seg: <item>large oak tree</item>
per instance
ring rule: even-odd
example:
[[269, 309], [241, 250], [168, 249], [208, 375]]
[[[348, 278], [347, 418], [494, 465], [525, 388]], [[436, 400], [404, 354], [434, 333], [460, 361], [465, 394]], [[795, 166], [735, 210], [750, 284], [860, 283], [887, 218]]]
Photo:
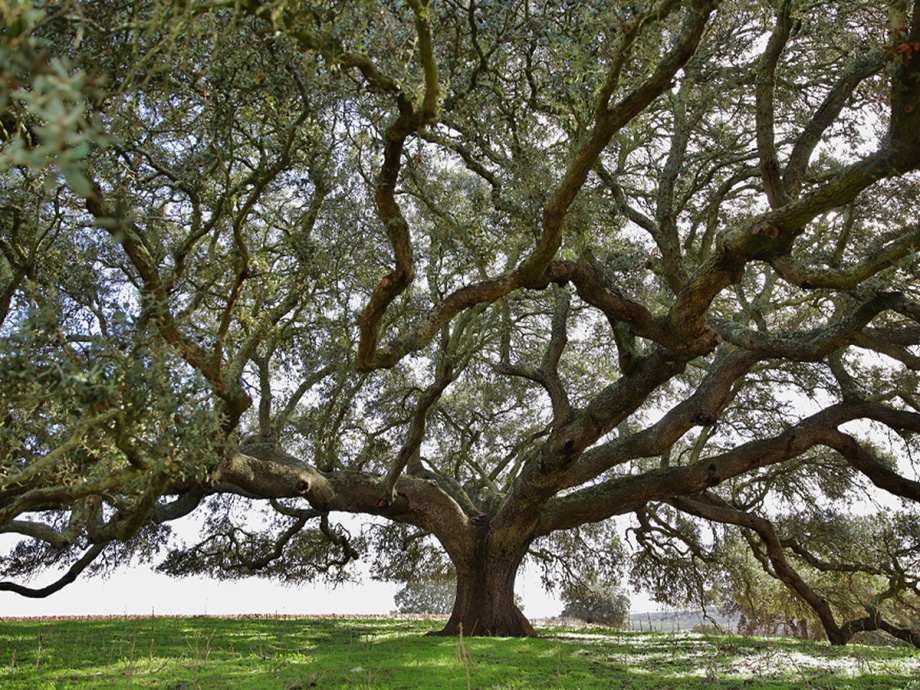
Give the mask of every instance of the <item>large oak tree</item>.
[[[752, 563], [781, 584], [838, 645], [862, 630], [882, 630], [918, 645], [918, 449], [920, 129], [920, 0], [586, 0], [364, 0], [353, 2], [277, 0], [66, 0], [61, 3], [2, 2], [0, 200], [0, 529], [24, 538], [2, 561], [6, 590], [44, 597], [84, 572], [170, 547], [162, 569], [233, 577], [262, 573], [296, 582], [371, 551], [382, 576], [407, 579], [422, 570], [455, 569], [457, 592], [446, 634], [527, 635], [534, 631], [514, 603], [514, 577], [528, 557], [546, 565], [549, 578], [601, 580], [625, 570], [628, 556], [610, 518], [631, 515], [632, 580], [672, 600], [743, 581]], [[328, 517], [336, 511], [380, 515], [387, 523], [354, 540]], [[169, 522], [198, 511], [202, 538], [192, 545], [170, 542]], [[14, 582], [40, 566], [68, 565], [63, 578], [41, 589]]]

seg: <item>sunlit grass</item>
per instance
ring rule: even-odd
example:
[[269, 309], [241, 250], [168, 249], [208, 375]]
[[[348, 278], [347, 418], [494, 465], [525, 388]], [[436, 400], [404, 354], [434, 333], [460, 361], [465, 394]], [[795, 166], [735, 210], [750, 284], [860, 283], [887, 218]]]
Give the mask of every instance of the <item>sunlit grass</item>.
[[43, 688], [155, 688], [175, 690], [238, 688], [290, 690], [312, 688], [627, 688], [631, 690], [712, 688], [770, 690], [798, 688], [857, 690], [898, 688], [920, 690], [920, 653], [910, 648], [849, 646], [841, 649], [823, 644], [774, 639], [631, 632], [546, 627], [540, 639], [423, 637], [440, 622], [397, 619], [267, 618], [127, 618], [102, 619], [19, 620], [0, 623], [0, 687], [13, 690]]

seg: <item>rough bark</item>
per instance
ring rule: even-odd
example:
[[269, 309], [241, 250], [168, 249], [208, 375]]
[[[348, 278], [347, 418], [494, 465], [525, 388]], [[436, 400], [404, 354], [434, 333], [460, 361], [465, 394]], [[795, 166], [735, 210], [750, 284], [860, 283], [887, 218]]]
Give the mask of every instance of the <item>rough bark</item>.
[[444, 628], [433, 634], [446, 636], [457, 635], [513, 637], [534, 636], [538, 633], [516, 605], [514, 599], [514, 586], [516, 575], [526, 549], [526, 543], [519, 544], [517, 548], [498, 548], [495, 540], [480, 527], [474, 526], [477, 535], [475, 548], [471, 553], [454, 561], [457, 574], [457, 589], [453, 611]]

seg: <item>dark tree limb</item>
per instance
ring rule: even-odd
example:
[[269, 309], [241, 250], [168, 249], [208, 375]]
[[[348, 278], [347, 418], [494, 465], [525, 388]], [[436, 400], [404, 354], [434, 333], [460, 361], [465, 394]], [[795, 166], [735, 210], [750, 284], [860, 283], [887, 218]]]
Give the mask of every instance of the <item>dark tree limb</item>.
[[884, 354], [891, 358], [901, 362], [906, 367], [915, 371], [920, 371], [920, 356], [915, 355], [906, 347], [899, 346], [889, 340], [874, 336], [869, 333], [863, 331], [858, 333], [853, 337], [852, 341], [855, 346]]
[[763, 541], [769, 560], [776, 577], [810, 606], [819, 618], [831, 644], [838, 645], [846, 644], [848, 640], [843, 634], [827, 601], [812, 589], [786, 559], [784, 550], [773, 526], [769, 521], [754, 514], [737, 509], [712, 494], [705, 493], [698, 497], [673, 498], [670, 503], [682, 511], [713, 521], [737, 525], [755, 531]]
[[436, 534], [448, 550], [467, 548], [469, 515], [438, 483], [426, 478], [402, 474], [397, 478], [395, 499], [387, 505], [381, 505], [383, 484], [379, 476], [353, 471], [321, 472], [283, 451], [266, 443], [253, 443], [242, 446], [215, 474], [214, 480], [225, 483], [244, 495], [263, 498], [305, 498], [314, 509], [323, 512], [337, 511], [374, 514], [409, 523]]
[[880, 293], [841, 316], [835, 316], [828, 325], [802, 333], [771, 334], [745, 328], [732, 321], [720, 320], [711, 322], [714, 328], [724, 340], [766, 358], [783, 358], [794, 361], [820, 361], [832, 352], [852, 344], [859, 332], [879, 314], [886, 310], [899, 311], [907, 301], [901, 293]]
[[667, 451], [682, 436], [695, 427], [712, 425], [717, 422], [722, 408], [730, 398], [734, 386], [759, 360], [758, 355], [739, 350], [716, 359], [697, 389], [691, 396], [674, 407], [657, 423], [624, 439], [616, 439], [600, 446], [588, 450], [570, 470], [566, 478], [565, 488], [578, 486], [631, 459], [659, 456]]
[[835, 121], [842, 111], [851, 95], [860, 83], [884, 68], [884, 51], [878, 50], [861, 56], [848, 66], [797, 138], [788, 159], [783, 176], [783, 186], [788, 197], [793, 199], [798, 197], [804, 184], [806, 172], [812, 153], [820, 141], [822, 136]]
[[178, 497], [169, 503], [158, 503], [151, 512], [151, 518], [156, 523], [162, 523], [178, 519], [192, 513], [193, 511], [197, 509], [201, 502], [208, 494], [207, 488], [203, 486], [196, 486], [179, 494]]
[[878, 568], [860, 563], [855, 563], [831, 562], [823, 560], [805, 548], [798, 540], [792, 539], [781, 539], [781, 544], [785, 549], [789, 549], [813, 568], [825, 572], [846, 572], [855, 573], [859, 572], [874, 575], [885, 575], [885, 572]]
[[756, 103], [756, 135], [762, 181], [771, 208], [777, 208], [786, 205], [789, 199], [781, 180], [779, 163], [775, 140], [775, 113], [774, 104], [775, 94], [776, 68], [790, 35], [791, 25], [790, 17], [792, 4], [791, 0], [783, 0], [777, 13], [776, 25], [768, 41], [767, 47], [758, 64], [755, 93]]
[[[626, 475], [609, 479], [548, 501], [534, 530], [536, 536], [633, 511], [650, 501], [666, 501], [675, 496], [690, 496], [747, 472], [783, 462], [799, 456], [817, 445], [826, 445], [840, 452], [851, 465], [865, 474], [882, 489], [913, 500], [920, 500], [920, 483], [900, 476], [873, 458], [851, 438], [836, 429], [842, 424], [860, 418], [873, 419], [896, 429], [920, 432], [920, 414], [895, 410], [880, 404], [866, 402], [856, 399], [833, 405], [801, 421], [775, 437], [743, 443], [728, 451], [704, 458], [689, 465], [648, 470], [641, 475]], [[663, 421], [622, 441], [614, 441], [584, 455], [598, 466], [614, 467], [632, 459], [659, 456], [669, 445], [667, 433], [672, 430]], [[682, 407], [679, 414], [687, 415], [691, 410]]]
[[920, 648], [920, 630], [896, 625], [881, 618], [877, 611], [873, 611], [869, 616], [849, 621], [841, 627], [841, 632], [849, 641], [856, 633], [881, 630], [898, 639]]
[[10, 591], [28, 598], [45, 598], [74, 582], [81, 573], [102, 553], [109, 542], [101, 542], [93, 545], [78, 561], [74, 563], [62, 577], [53, 583], [45, 587], [36, 589], [27, 587], [11, 582], [0, 582], [0, 591]]
[[810, 267], [799, 262], [791, 256], [786, 255], [774, 257], [770, 263], [782, 279], [804, 289], [820, 289], [851, 290], [862, 284], [868, 279], [891, 266], [920, 247], [920, 225], [914, 224], [905, 227], [897, 238], [878, 250], [874, 251], [858, 264], [839, 269], [823, 269]]
[[[849, 464], [867, 477], [878, 487], [892, 494], [915, 501], [920, 502], [920, 482], [902, 476], [887, 466], [872, 453], [851, 436], [834, 429], [828, 431], [824, 442], [839, 452]], [[917, 431], [915, 426], [912, 430]]]
[[259, 557], [250, 559], [243, 555], [241, 551], [237, 549], [235, 554], [240, 563], [246, 568], [252, 571], [262, 570], [283, 556], [285, 548], [292, 538], [306, 526], [309, 518], [305, 515], [301, 515], [296, 518], [274, 541], [271, 549]]
[[[916, 136], [920, 128], [920, 58], [914, 46], [920, 43], [920, 0], [913, 0], [909, 25], [903, 31], [899, 31], [892, 37], [895, 49], [892, 59], [894, 66], [891, 83], [891, 116], [889, 132], [890, 147], [897, 153], [901, 165], [908, 167], [915, 167], [920, 164], [920, 137]], [[904, 44], [910, 48], [906, 55], [897, 49]]]
[[414, 282], [415, 274], [412, 245], [409, 230], [409, 226], [395, 197], [404, 145], [409, 134], [421, 124], [420, 118], [412, 105], [404, 95], [398, 96], [399, 115], [387, 128], [384, 139], [384, 156], [375, 190], [375, 201], [379, 218], [393, 249], [394, 268], [377, 285], [359, 317], [360, 338], [355, 362], [359, 370], [366, 371], [386, 365], [382, 363], [376, 350], [380, 322], [389, 305]]
[[[786, 558], [784, 549], [788, 546], [778, 535], [771, 522], [750, 512], [738, 509], [714, 494], [705, 492], [698, 496], [673, 498], [670, 503], [679, 509], [701, 518], [725, 524], [733, 524], [756, 533], [762, 541], [770, 567], [764, 566], [767, 572], [781, 581], [812, 608], [822, 624], [831, 645], [846, 645], [857, 632], [881, 630], [920, 648], [920, 632], [908, 628], [897, 626], [883, 619], [875, 603], [871, 603], [866, 606], [870, 616], [848, 621], [842, 625], [838, 624], [828, 602], [811, 588]], [[822, 571], [833, 570], [840, 572], [868, 572], [873, 573], [873, 569], [857, 566], [836, 568], [831, 564], [818, 560], [800, 548], [792, 548], [799, 555], [806, 554], [805, 560]]]
[[46, 524], [29, 520], [12, 520], [0, 526], [0, 533], [11, 534], [17, 534], [45, 542], [55, 549], [62, 549], [71, 545], [77, 534], [68, 534], [66, 530], [59, 530]]

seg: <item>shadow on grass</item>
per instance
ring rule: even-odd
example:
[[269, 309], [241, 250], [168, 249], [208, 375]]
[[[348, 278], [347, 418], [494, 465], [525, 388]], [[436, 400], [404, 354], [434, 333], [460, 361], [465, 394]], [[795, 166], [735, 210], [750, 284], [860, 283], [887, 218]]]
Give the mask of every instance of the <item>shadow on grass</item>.
[[174, 690], [241, 688], [257, 690], [294, 690], [317, 688], [628, 688], [632, 690], [711, 688], [769, 690], [800, 688], [861, 690], [899, 688], [920, 690], [920, 655], [912, 649], [864, 647], [833, 648], [820, 644], [750, 638], [651, 633], [584, 634], [546, 630], [547, 637], [532, 639], [423, 637], [438, 622], [396, 619], [150, 617], [130, 618], [5, 621], [0, 624], [0, 687], [16, 690], [69, 687], [102, 688], [156, 688]]

